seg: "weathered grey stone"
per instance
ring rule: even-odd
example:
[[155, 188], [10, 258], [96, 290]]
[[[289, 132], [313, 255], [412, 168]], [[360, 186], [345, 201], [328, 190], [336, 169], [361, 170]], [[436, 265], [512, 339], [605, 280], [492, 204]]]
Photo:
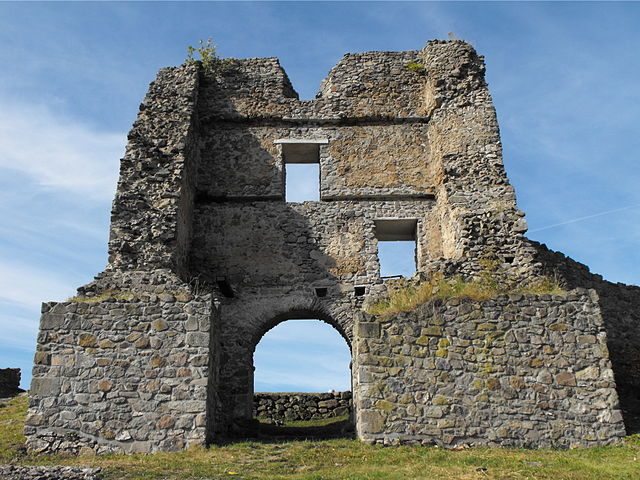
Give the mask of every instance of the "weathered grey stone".
[[314, 393], [254, 393], [253, 416], [275, 420], [291, 419], [296, 420], [306, 420], [337, 417], [351, 413], [351, 401], [352, 395], [350, 391], [344, 392]]
[[72, 467], [52, 466], [29, 466], [7, 465], [0, 465], [0, 480], [97, 480], [101, 478], [99, 474], [101, 468]]

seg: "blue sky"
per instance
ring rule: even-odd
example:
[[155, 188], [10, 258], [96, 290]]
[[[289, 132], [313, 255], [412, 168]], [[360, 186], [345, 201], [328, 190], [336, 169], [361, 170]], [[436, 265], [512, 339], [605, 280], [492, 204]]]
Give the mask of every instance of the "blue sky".
[[[487, 77], [499, 117], [507, 172], [516, 189], [520, 208], [526, 212], [531, 237], [567, 254], [613, 281], [640, 284], [640, 175], [638, 167], [640, 147], [640, 3], [401, 2], [121, 3], [0, 3], [0, 205], [0, 367], [22, 367], [24, 387], [28, 385], [41, 301], [66, 299], [105, 267], [110, 205], [127, 133], [147, 88], [159, 68], [183, 63], [187, 45], [213, 37], [223, 57], [279, 57], [301, 98], [312, 98], [329, 69], [347, 52], [420, 49], [428, 39], [447, 38], [449, 32], [472, 43], [487, 61]], [[286, 322], [266, 335], [257, 352], [257, 390], [322, 390], [348, 387], [348, 373], [336, 358], [349, 358], [345, 342], [326, 325], [315, 329], [307, 322]], [[291, 369], [305, 353], [312, 360], [308, 371]], [[286, 360], [276, 374], [275, 357]], [[286, 343], [296, 346], [283, 356]]]

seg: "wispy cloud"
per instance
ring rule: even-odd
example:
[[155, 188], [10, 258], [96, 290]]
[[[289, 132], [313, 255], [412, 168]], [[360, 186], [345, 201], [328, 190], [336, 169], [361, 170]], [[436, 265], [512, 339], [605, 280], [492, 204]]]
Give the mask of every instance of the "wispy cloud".
[[10, 262], [4, 259], [0, 259], [0, 301], [32, 309], [38, 309], [41, 302], [45, 299], [62, 301], [75, 293], [75, 285], [60, 277], [48, 271], [35, 268], [20, 262]]
[[118, 173], [118, 161], [124, 150], [125, 134], [97, 131], [74, 119], [61, 117], [45, 105], [22, 104], [0, 97], [0, 168], [24, 174], [37, 186], [83, 196], [86, 200], [103, 201], [112, 197]]

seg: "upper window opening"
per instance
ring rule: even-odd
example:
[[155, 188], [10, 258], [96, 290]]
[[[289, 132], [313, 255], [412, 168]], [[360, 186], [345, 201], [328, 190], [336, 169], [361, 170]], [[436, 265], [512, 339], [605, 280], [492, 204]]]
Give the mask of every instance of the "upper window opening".
[[320, 173], [318, 164], [285, 164], [285, 202], [292, 202], [319, 201], [320, 197], [320, 181], [319, 177]]
[[417, 219], [381, 219], [375, 221], [375, 234], [378, 241], [378, 257], [380, 265], [380, 274], [382, 278], [408, 277], [414, 275], [417, 269], [417, 245], [416, 241]]
[[284, 175], [285, 195], [285, 201], [290, 202], [320, 201], [320, 145], [329, 143], [327, 139], [279, 139], [274, 142], [281, 145]]

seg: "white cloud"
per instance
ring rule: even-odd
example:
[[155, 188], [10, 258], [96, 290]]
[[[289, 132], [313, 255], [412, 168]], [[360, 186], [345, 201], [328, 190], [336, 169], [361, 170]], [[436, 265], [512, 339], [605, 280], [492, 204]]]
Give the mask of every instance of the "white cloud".
[[32, 353], [35, 346], [39, 323], [39, 313], [34, 311], [32, 315], [19, 315], [3, 316], [0, 322], [0, 329], [2, 329], [2, 337], [3, 343], [17, 350], [24, 352], [28, 355]]
[[75, 294], [75, 286], [61, 277], [46, 271], [28, 266], [23, 263], [11, 262], [5, 259], [0, 259], [0, 301], [19, 306], [38, 310], [42, 299], [62, 301]]
[[125, 139], [125, 135], [109, 132], [100, 132], [76, 120], [62, 117], [48, 106], [32, 104], [20, 104], [4, 98], [0, 100], [0, 167], [27, 175], [35, 185], [81, 195], [86, 199], [97, 201], [103, 201], [112, 197], [117, 179], [119, 159], [123, 155]]

